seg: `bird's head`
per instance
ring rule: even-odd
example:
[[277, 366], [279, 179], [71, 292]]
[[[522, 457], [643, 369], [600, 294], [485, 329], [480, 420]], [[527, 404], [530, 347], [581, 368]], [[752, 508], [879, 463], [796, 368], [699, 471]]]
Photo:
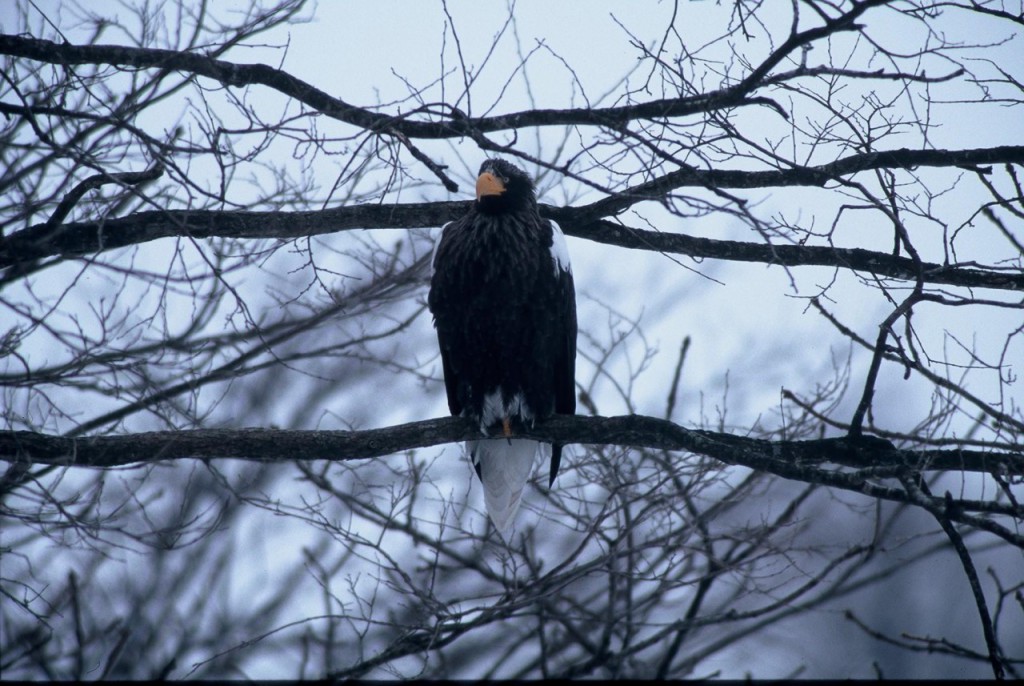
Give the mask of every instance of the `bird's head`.
[[535, 192], [531, 178], [520, 168], [502, 159], [488, 159], [481, 165], [476, 185], [476, 205], [481, 212], [492, 214], [522, 209], [536, 204]]

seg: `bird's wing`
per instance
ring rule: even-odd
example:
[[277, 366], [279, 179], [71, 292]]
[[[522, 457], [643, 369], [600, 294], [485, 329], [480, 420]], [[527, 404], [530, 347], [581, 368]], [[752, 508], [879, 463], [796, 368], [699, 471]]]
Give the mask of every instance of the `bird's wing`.
[[[552, 258], [555, 264], [557, 287], [555, 296], [558, 313], [556, 317], [557, 327], [553, 344], [558, 347], [554, 371], [555, 413], [571, 415], [575, 414], [576, 404], [575, 371], [577, 328], [577, 321], [574, 282], [570, 263], [563, 233], [557, 223], [551, 221], [552, 233]], [[549, 480], [549, 487], [553, 484], [559, 470], [562, 446], [554, 443], [552, 447]]]
[[453, 416], [459, 416], [462, 411], [462, 406], [458, 398], [458, 394], [459, 382], [455, 371], [450, 361], [450, 353], [448, 348], [445, 343], [445, 336], [439, 328], [438, 335], [443, 369], [443, 373], [450, 412]]
[[577, 325], [575, 297], [573, 277], [571, 272], [561, 272], [559, 279], [560, 319], [561, 325], [558, 337], [559, 354], [555, 365], [555, 411], [559, 414], [575, 414], [576, 403], [575, 380], [575, 372]]
[[[447, 395], [449, 408], [452, 415], [457, 416], [462, 413], [462, 406], [458, 398], [459, 380], [450, 359], [451, 353], [451, 343], [449, 339], [449, 332], [445, 322], [438, 322], [434, 316], [443, 368], [443, 374]], [[433, 269], [431, 288], [428, 295], [428, 304], [432, 312], [436, 309], [436, 298], [443, 297], [435, 289], [435, 283], [437, 279], [437, 264], [438, 258], [444, 259], [445, 251], [445, 245], [450, 237], [449, 229], [453, 228], [454, 222], [449, 222], [442, 227], [442, 234], [435, 247], [431, 262]]]
[[549, 220], [552, 231], [552, 240], [551, 253], [556, 278], [555, 307], [556, 312], [554, 337], [552, 345], [556, 347], [555, 378], [555, 412], [559, 414], [574, 414], [576, 405], [575, 380], [575, 371], [577, 324], [574, 283], [570, 261], [564, 235], [557, 223]]

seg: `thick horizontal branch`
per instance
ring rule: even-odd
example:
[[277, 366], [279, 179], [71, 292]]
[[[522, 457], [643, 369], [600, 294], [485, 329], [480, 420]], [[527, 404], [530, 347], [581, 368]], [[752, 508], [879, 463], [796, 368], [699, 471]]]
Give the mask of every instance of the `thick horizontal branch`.
[[0, 239], [0, 269], [23, 261], [55, 256], [66, 257], [88, 255], [168, 237], [211, 238], [291, 239], [355, 229], [396, 228], [404, 229], [438, 227], [466, 212], [470, 204], [464, 202], [409, 203], [390, 205], [364, 204], [313, 211], [286, 212], [280, 211], [158, 210], [142, 211], [124, 217], [102, 221], [67, 223], [54, 229], [46, 223], [38, 224]]
[[[51, 64], [72, 65], [94, 64], [122, 67], [167, 69], [210, 78], [227, 86], [240, 87], [256, 84], [265, 86], [290, 97], [327, 116], [370, 131], [401, 134], [410, 138], [436, 139], [460, 137], [505, 130], [543, 126], [587, 125], [618, 127], [631, 120], [676, 117], [751, 104], [766, 104], [763, 99], [746, 97], [746, 90], [737, 88], [720, 90], [697, 96], [674, 98], [606, 108], [537, 109], [489, 117], [469, 118], [457, 111], [415, 111], [399, 116], [392, 116], [349, 104], [282, 70], [262, 64], [238, 64], [191, 52], [112, 45], [75, 45], [22, 36], [0, 34], [0, 53]], [[416, 113], [444, 118], [438, 121], [423, 121], [411, 119]]]
[[[864, 272], [887, 278], [914, 281], [920, 276], [925, 283], [977, 288], [1024, 291], [1024, 273], [1019, 270], [1001, 271], [927, 263], [915, 264], [911, 258], [857, 248], [798, 245], [775, 245], [705, 238], [633, 228], [605, 220], [586, 225], [582, 237], [602, 243], [629, 248], [687, 255], [696, 258], [707, 258], [788, 266], [825, 266]], [[572, 235], [582, 235], [563, 225], [566, 233]]]
[[[692, 96], [660, 99], [611, 107], [588, 108], [537, 109], [486, 117], [468, 117], [456, 108], [426, 107], [395, 116], [347, 103], [284, 71], [264, 64], [240, 64], [217, 59], [195, 52], [113, 45], [76, 45], [23, 36], [0, 34], [0, 53], [51, 64], [72, 65], [90, 64], [142, 69], [151, 68], [172, 70], [213, 79], [226, 86], [262, 85], [297, 100], [323, 115], [369, 131], [425, 139], [454, 138], [543, 126], [600, 126], [618, 129], [630, 121], [677, 118], [724, 109], [753, 105], [768, 106], [785, 118], [786, 113], [770, 99], [750, 95], [771, 70], [790, 50], [845, 28], [862, 9], [837, 22], [793, 36], [784, 46], [744, 79], [732, 86]], [[924, 77], [913, 75], [862, 72], [857, 77], [920, 79]], [[788, 72], [787, 77], [803, 75], [800, 71]], [[433, 121], [412, 118], [417, 116], [433, 117]]]
[[[108, 221], [71, 223], [55, 229], [48, 224], [39, 224], [0, 240], [0, 269], [51, 256], [74, 257], [169, 237], [201, 239], [218, 237], [284, 240], [354, 229], [397, 228], [405, 229], [438, 227], [466, 212], [468, 202], [437, 202], [387, 205], [359, 205], [304, 212], [196, 211], [190, 210], [141, 212]], [[919, 274], [911, 259], [858, 248], [796, 245], [773, 245], [693, 237], [688, 235], [633, 228], [606, 220], [593, 220], [591, 206], [578, 208], [542, 206], [541, 213], [557, 221], [568, 235], [622, 247], [707, 258], [795, 266], [825, 266], [862, 271], [889, 278], [915, 280]], [[920, 274], [925, 282], [975, 288], [1024, 290], [1024, 273], [989, 270], [924, 263]]]
[[[476, 424], [461, 418], [449, 417], [361, 431], [311, 431], [250, 428], [152, 432], [122, 435], [72, 438], [21, 431], [0, 431], [0, 459], [10, 462], [104, 468], [163, 460], [232, 458], [268, 462], [299, 460], [340, 460], [363, 459], [480, 437]], [[570, 444], [596, 444], [697, 453], [725, 462], [792, 477], [811, 467], [833, 464], [862, 469], [878, 468], [907, 471], [948, 470], [1024, 476], [1024, 454], [958, 450], [900, 451], [886, 440], [867, 436], [859, 439], [833, 438], [802, 441], [774, 441], [701, 430], [690, 430], [665, 420], [637, 415], [615, 417], [556, 416], [532, 428], [519, 427], [519, 436]]]
[[732, 189], [747, 189], [795, 186], [821, 187], [864, 171], [881, 170], [907, 170], [922, 167], [942, 168], [947, 167], [974, 168], [998, 164], [1024, 164], [1024, 146], [998, 146], [989, 148], [939, 150], [933, 149], [900, 149], [853, 154], [823, 165], [794, 167], [783, 169], [752, 171], [683, 167], [589, 205], [585, 208], [595, 217], [605, 217], [619, 213], [638, 202], [663, 198], [672, 191], [684, 187], [698, 187]]

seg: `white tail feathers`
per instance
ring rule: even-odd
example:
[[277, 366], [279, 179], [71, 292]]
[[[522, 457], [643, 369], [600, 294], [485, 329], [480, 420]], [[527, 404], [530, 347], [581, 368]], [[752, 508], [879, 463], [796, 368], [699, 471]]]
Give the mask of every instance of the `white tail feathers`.
[[489, 515], [502, 537], [507, 540], [522, 498], [523, 491], [532, 471], [537, 455], [542, 456], [551, 449], [548, 444], [526, 439], [494, 438], [466, 442], [466, 450], [483, 486], [485, 502]]

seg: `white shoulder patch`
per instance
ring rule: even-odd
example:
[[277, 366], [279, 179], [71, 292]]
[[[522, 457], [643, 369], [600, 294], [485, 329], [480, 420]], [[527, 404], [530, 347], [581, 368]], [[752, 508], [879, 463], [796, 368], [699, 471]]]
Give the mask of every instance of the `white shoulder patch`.
[[433, 273], [435, 263], [438, 249], [440, 245], [444, 232], [453, 222], [449, 221], [442, 226], [441, 231], [436, 240], [433, 249], [430, 263], [431, 269], [431, 273]]
[[567, 246], [563, 232], [557, 223], [552, 220], [548, 220], [552, 227], [552, 240], [551, 253], [557, 278], [559, 270], [571, 273], [571, 265]]

